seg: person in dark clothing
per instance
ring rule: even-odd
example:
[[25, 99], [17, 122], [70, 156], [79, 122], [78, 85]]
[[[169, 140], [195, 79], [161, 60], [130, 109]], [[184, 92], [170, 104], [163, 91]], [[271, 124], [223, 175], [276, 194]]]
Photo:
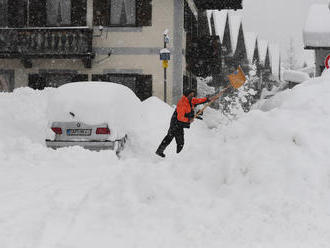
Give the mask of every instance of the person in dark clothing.
[[157, 149], [156, 154], [162, 157], [165, 157], [164, 151], [168, 145], [172, 142], [173, 138], [175, 138], [177, 146], [176, 153], [180, 153], [184, 146], [184, 128], [190, 128], [190, 124], [194, 118], [194, 108], [196, 105], [205, 103], [209, 101], [209, 98], [206, 97], [202, 98], [195, 98], [195, 91], [190, 89], [184, 92], [184, 94], [177, 104], [177, 107], [171, 118], [170, 127], [167, 134]]

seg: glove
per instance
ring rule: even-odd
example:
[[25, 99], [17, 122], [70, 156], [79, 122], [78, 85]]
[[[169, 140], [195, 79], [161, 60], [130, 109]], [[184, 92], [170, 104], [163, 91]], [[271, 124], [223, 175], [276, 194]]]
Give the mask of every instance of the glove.
[[189, 112], [191, 113], [186, 113], [185, 116], [186, 118], [191, 119], [194, 117], [194, 112]]
[[210, 102], [211, 101], [213, 97], [209, 96], [208, 95], [206, 102]]

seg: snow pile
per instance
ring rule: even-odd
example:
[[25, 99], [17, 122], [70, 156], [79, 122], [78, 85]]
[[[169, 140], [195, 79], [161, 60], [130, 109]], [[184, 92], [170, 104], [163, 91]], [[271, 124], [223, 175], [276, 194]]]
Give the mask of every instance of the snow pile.
[[201, 121], [195, 121], [185, 133], [186, 145], [179, 157], [175, 152], [175, 143], [166, 150], [167, 158], [163, 160], [151, 155], [166, 133], [173, 109], [156, 98], [149, 98], [140, 105], [143, 115], [143, 125], [131, 120], [130, 124], [135, 136], [136, 143], [131, 142], [123, 154], [123, 159], [119, 160], [112, 151], [92, 152], [76, 147], [54, 151], [46, 148], [42, 141], [41, 131], [47, 128], [47, 99], [53, 90], [41, 92], [24, 89], [17, 90], [12, 94], [0, 94], [0, 131], [1, 135], [0, 146], [0, 247], [6, 248], [19, 247], [51, 248], [60, 247], [80, 248], [99, 247], [170, 247], [174, 248], [191, 247], [226, 247], [230, 248], [247, 247], [288, 247], [292, 248], [327, 247], [330, 241], [330, 197], [330, 170], [328, 156], [330, 152], [330, 142], [328, 136], [330, 132], [330, 73], [326, 72], [321, 78], [314, 79], [299, 85], [292, 90], [277, 94], [278, 101], [265, 111], [255, 110], [226, 126], [222, 125], [211, 130]]
[[303, 35], [304, 37], [304, 45], [307, 47], [330, 47], [330, 10], [326, 4], [313, 4], [310, 8], [307, 20], [305, 24]]
[[307, 73], [299, 71], [291, 70], [287, 70], [283, 72], [283, 80], [288, 82], [301, 83], [310, 79], [309, 75]]

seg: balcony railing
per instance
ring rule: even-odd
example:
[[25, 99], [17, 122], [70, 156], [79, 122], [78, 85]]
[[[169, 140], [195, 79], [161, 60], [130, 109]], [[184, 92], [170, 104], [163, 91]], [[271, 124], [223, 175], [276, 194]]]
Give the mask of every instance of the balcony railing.
[[[94, 56], [92, 49], [93, 30], [86, 27], [55, 27], [41, 28], [0, 28], [0, 58], [19, 58], [26, 62], [36, 58], [51, 58], [68, 59], [79, 58], [83, 60], [86, 67], [91, 67], [91, 60]], [[29, 68], [29, 63], [26, 64]]]

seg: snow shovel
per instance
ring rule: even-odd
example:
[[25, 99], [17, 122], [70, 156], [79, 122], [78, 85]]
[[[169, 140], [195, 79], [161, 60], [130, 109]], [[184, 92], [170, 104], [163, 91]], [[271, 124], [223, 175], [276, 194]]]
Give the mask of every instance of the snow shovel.
[[212, 97], [211, 101], [209, 102], [201, 109], [195, 114], [194, 119], [196, 118], [203, 113], [204, 110], [219, 98], [220, 98], [220, 96], [224, 94], [226, 90], [232, 87], [236, 89], [240, 88], [246, 81], [246, 77], [241, 67], [239, 66], [237, 70], [233, 73], [227, 76], [230, 82], [230, 84], [222, 90], [219, 93]]

